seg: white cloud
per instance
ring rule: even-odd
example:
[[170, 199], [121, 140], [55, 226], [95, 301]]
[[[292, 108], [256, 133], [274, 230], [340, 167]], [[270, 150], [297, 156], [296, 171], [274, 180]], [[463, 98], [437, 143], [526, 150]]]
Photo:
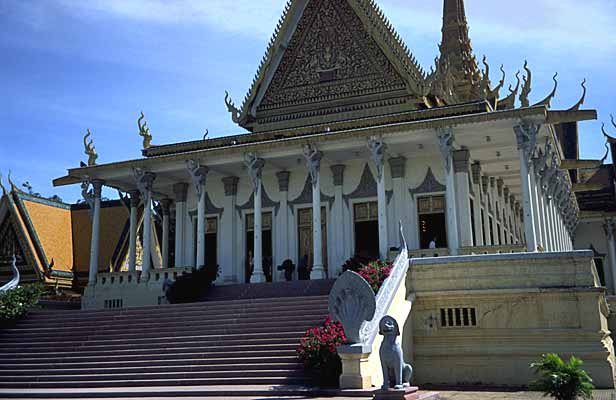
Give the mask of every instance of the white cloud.
[[236, 1], [228, 0], [178, 0], [174, 1], [162, 0], [92, 0], [86, 1], [64, 0], [57, 0], [70, 12], [93, 16], [105, 14], [110, 16], [164, 24], [205, 24], [217, 30], [260, 37], [271, 35], [272, 27], [280, 16], [284, 6], [284, 1], [276, 0], [261, 0], [257, 1], [243, 0]]

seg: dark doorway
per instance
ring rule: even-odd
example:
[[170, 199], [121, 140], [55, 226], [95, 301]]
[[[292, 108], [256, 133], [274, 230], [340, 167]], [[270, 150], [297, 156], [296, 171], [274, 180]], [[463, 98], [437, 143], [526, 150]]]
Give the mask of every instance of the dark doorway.
[[355, 254], [368, 259], [379, 259], [379, 239], [378, 216], [378, 202], [356, 203], [353, 208], [354, 212], [353, 216], [354, 220], [354, 235], [355, 239], [354, 243]]
[[[298, 212], [298, 274], [298, 280], [309, 280], [311, 271], [313, 266], [314, 254], [313, 238], [312, 215], [312, 208], [298, 209]], [[323, 267], [326, 273], [328, 268], [327, 261], [327, 238], [326, 215], [326, 210], [324, 206], [321, 209], [321, 225], [322, 247], [321, 253], [322, 255]]]
[[439, 248], [444, 248], [448, 247], [447, 238], [445, 207], [445, 197], [441, 195], [437, 196], [433, 196], [419, 197], [417, 205], [418, 209], [419, 235], [420, 247], [425, 250], [432, 247]]
[[441, 213], [442, 214], [424, 214], [419, 216], [420, 232], [420, 245], [422, 249], [426, 249], [430, 248], [430, 243], [434, 240], [436, 248], [443, 248], [447, 247], [446, 223], [445, 219], [445, 215]]
[[[262, 218], [262, 263], [263, 269], [267, 282], [272, 282], [272, 265], [273, 261], [272, 240], [272, 213], [263, 213]], [[253, 253], [254, 249], [254, 215], [252, 214], [246, 215], [247, 221], [245, 263], [245, 282], [249, 284], [252, 273], [254, 264], [254, 257]]]

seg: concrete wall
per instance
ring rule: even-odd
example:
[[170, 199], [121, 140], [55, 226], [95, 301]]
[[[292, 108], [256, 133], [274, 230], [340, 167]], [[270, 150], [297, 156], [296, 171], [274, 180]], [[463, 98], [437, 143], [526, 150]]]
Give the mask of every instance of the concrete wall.
[[[608, 309], [604, 289], [598, 287], [598, 280], [592, 259], [592, 251], [563, 253], [482, 255], [413, 260], [406, 280], [410, 295], [415, 295], [411, 320], [407, 323], [403, 343], [407, 360], [413, 362], [417, 384], [476, 384], [514, 386], [527, 385], [534, 377], [528, 365], [546, 352], [555, 352], [567, 358], [571, 355], [581, 358], [599, 388], [614, 388], [614, 351], [608, 328]], [[442, 327], [440, 308], [476, 308], [476, 326]]]

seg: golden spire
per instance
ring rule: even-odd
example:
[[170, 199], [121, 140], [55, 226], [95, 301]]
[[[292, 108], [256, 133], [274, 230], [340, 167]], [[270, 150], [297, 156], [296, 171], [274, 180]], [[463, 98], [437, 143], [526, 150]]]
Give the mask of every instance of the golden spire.
[[456, 82], [455, 88], [456, 94], [460, 101], [465, 101], [477, 99], [481, 98], [480, 89], [480, 83], [482, 79], [472, 47], [468, 32], [469, 30], [465, 12], [464, 0], [444, 0], [442, 35], [442, 41], [440, 45], [440, 60], [449, 62], [451, 70]]

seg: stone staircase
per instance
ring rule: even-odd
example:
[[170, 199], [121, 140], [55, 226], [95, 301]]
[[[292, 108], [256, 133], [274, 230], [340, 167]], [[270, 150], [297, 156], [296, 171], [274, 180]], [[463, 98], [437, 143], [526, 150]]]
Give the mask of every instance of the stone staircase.
[[327, 314], [327, 295], [332, 284], [331, 280], [307, 283], [297, 282], [275, 284], [243, 285], [215, 288], [207, 301], [192, 304], [95, 311], [47, 310], [35, 311], [14, 326], [0, 332], [0, 398], [17, 397], [59, 398], [78, 397], [144, 397], [154, 394], [159, 397], [221, 395], [226, 397], [236, 395], [289, 395], [311, 384], [295, 354], [301, 336], [308, 328], [320, 325]]

